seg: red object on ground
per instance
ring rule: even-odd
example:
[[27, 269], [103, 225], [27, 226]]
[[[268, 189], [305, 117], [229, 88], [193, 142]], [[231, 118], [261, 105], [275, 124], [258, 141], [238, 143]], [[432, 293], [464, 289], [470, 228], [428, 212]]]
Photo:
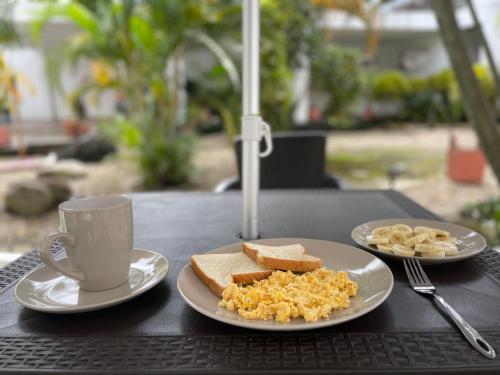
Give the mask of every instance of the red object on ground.
[[309, 116], [311, 122], [319, 122], [322, 118], [322, 114], [321, 110], [317, 107], [315, 106], [310, 107]]
[[457, 147], [455, 138], [453, 135], [450, 140], [450, 148], [448, 152], [447, 168], [448, 172], [448, 177], [454, 181], [468, 183], [481, 183], [486, 165], [486, 159], [483, 152], [479, 148], [471, 149], [462, 149]]
[[87, 133], [89, 131], [89, 127], [85, 122], [78, 120], [66, 120], [63, 124], [63, 126], [65, 134], [74, 138]]
[[10, 145], [11, 139], [11, 130], [9, 127], [1, 126], [0, 127], [0, 146], [6, 146]]

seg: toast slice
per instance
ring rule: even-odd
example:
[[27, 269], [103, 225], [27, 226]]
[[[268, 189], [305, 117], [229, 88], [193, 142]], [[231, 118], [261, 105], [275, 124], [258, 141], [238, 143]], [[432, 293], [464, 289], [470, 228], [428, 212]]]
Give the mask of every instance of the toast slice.
[[232, 282], [245, 284], [264, 279], [271, 275], [273, 271], [257, 264], [241, 251], [237, 253], [215, 254], [192, 255], [191, 260], [191, 266], [199, 278], [217, 295], [221, 296], [224, 289]]
[[301, 244], [296, 244], [281, 246], [271, 246], [252, 243], [243, 243], [243, 252], [258, 264], [266, 268], [282, 270], [288, 270], [298, 272], [303, 272], [312, 271], [316, 269], [321, 268], [323, 264], [321, 259], [307, 254], [305, 249]]

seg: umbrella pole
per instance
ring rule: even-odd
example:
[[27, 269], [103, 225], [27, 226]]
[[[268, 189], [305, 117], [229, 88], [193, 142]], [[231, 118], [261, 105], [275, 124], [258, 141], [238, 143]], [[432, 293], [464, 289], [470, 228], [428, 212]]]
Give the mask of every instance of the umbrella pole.
[[[262, 120], [259, 114], [259, 88], [259, 43], [260, 27], [259, 15], [260, 7], [259, 0], [243, 0], [243, 100], [242, 126], [241, 137], [243, 145], [242, 154], [242, 183], [243, 205], [242, 236], [245, 240], [257, 239], [259, 235], [258, 226], [258, 200], [260, 167], [259, 158], [268, 156], [273, 150], [270, 126]], [[263, 137], [267, 146], [264, 151], [260, 152], [260, 141]]]
[[243, 212], [242, 237], [247, 240], [258, 238], [258, 221], [259, 165], [259, 146], [260, 136], [254, 128], [260, 127], [254, 120], [259, 116], [259, 77], [259, 63], [260, 8], [259, 0], [243, 0], [243, 63], [242, 136], [243, 143], [242, 156], [242, 176]]

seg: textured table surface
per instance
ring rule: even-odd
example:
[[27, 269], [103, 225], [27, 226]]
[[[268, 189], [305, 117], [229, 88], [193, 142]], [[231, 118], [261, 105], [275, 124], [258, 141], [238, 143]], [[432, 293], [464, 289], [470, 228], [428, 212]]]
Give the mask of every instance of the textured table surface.
[[[160, 252], [168, 258], [172, 268], [165, 280], [149, 292], [129, 302], [101, 311], [71, 315], [51, 315], [28, 310], [17, 304], [14, 298], [15, 282], [39, 263], [37, 255], [32, 252], [0, 271], [0, 372], [121, 373], [131, 372], [160, 373], [308, 372], [329, 373], [425, 373], [434, 372], [455, 374], [460, 371], [500, 374], [500, 360], [488, 360], [472, 349], [431, 302], [410, 289], [400, 263], [387, 262], [395, 276], [395, 287], [387, 301], [371, 313], [352, 322], [319, 330], [288, 334], [253, 331], [226, 325], [204, 317], [185, 304], [176, 290], [176, 278], [191, 254], [204, 252], [219, 246], [239, 241], [237, 237], [241, 220], [241, 195], [236, 192], [218, 195], [210, 193], [149, 193], [133, 195], [136, 246]], [[261, 193], [260, 229], [263, 237], [305, 237], [336, 241], [354, 245], [350, 237], [351, 229], [364, 222], [384, 218], [412, 217], [436, 219], [434, 215], [398, 193], [390, 191], [271, 191]], [[445, 298], [500, 351], [500, 255], [489, 249], [472, 260], [426, 268], [427, 272]]]

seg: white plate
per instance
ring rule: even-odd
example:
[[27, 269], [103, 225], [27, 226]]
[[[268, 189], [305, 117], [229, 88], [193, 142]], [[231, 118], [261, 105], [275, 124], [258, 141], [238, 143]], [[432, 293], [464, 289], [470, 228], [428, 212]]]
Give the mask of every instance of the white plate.
[[[96, 310], [112, 306], [129, 300], [147, 291], [160, 282], [166, 275], [169, 269], [168, 261], [161, 255], [148, 250], [133, 249], [132, 258], [128, 281], [120, 286], [109, 290], [94, 292], [80, 290], [77, 282], [60, 274], [46, 266], [42, 266], [34, 270], [22, 278], [18, 283], [15, 290], [16, 300], [23, 306], [40, 311], [54, 313], [75, 313]], [[68, 259], [64, 258], [58, 261], [65, 265], [69, 264]]]
[[[391, 271], [384, 262], [369, 253], [353, 247], [338, 243], [313, 239], [291, 238], [275, 238], [253, 241], [251, 242], [275, 246], [299, 243], [305, 246], [308, 253], [323, 259], [324, 266], [336, 270], [344, 270], [348, 272], [350, 278], [357, 282], [359, 287], [358, 295], [351, 299], [351, 306], [347, 309], [334, 312], [326, 319], [321, 319], [316, 322], [307, 322], [301, 318], [293, 319], [288, 323], [280, 323], [273, 320], [245, 320], [235, 312], [218, 307], [219, 299], [196, 275], [189, 264], [182, 269], [177, 280], [177, 286], [181, 295], [190, 306], [199, 312], [211, 318], [231, 325], [260, 330], [287, 331], [314, 329], [343, 323], [364, 315], [377, 307], [388, 297], [393, 287], [393, 276]], [[235, 243], [211, 251], [208, 253], [232, 253], [241, 251], [241, 243]]]
[[[387, 219], [385, 220], [379, 220], [365, 223], [357, 227], [352, 231], [351, 236], [356, 243], [379, 256], [389, 258], [401, 260], [407, 258], [414, 258], [419, 260], [423, 264], [436, 264], [459, 261], [473, 256], [478, 254], [486, 248], [487, 243], [483, 236], [473, 230], [457, 225], [445, 222], [420, 219]], [[373, 245], [369, 245], [366, 240], [367, 236], [371, 235], [372, 230], [378, 227], [395, 225], [400, 223], [408, 225], [413, 228], [416, 226], [425, 226], [444, 230], [449, 232], [451, 236], [457, 238], [457, 242], [458, 254], [453, 256], [447, 256], [443, 258], [439, 258], [415, 256], [403, 256], [387, 253], [379, 250]]]

